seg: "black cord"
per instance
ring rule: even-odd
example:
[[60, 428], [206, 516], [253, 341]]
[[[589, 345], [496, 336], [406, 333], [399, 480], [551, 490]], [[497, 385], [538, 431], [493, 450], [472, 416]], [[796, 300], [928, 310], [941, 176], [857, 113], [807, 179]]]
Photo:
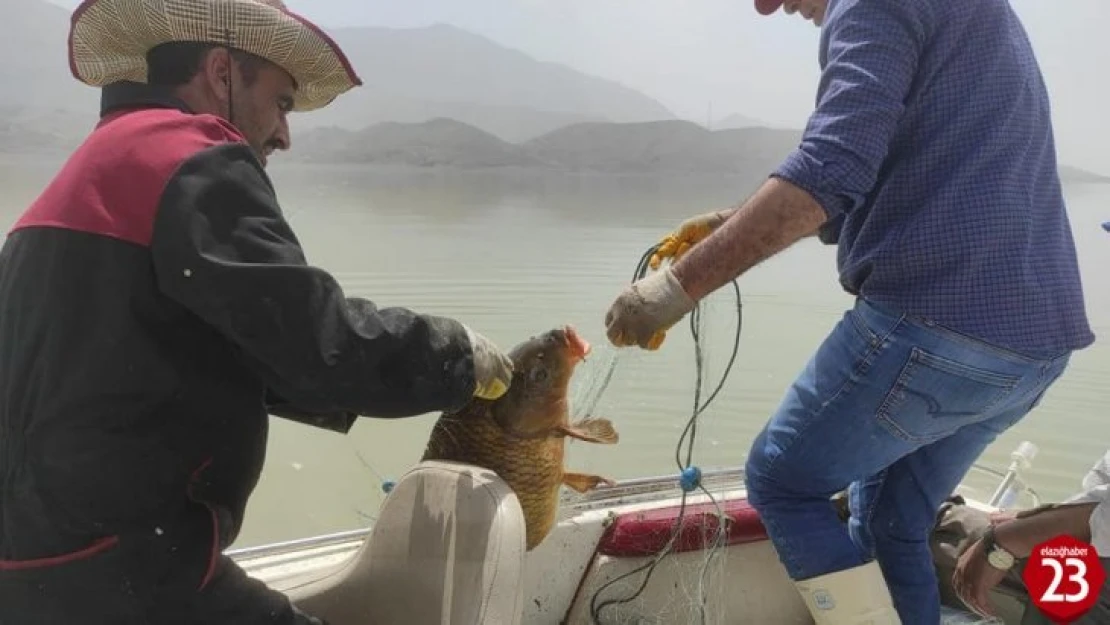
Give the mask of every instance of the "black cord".
[[[737, 324], [732, 352], [719, 383], [704, 404], [700, 403], [704, 373], [703, 352], [699, 328], [701, 320], [701, 306], [697, 304], [690, 314], [690, 328], [695, 348], [696, 380], [693, 411], [675, 448], [675, 461], [681, 475], [692, 466], [693, 449], [697, 431], [697, 419], [719, 394], [727, 379], [738, 355], [742, 326], [742, 301], [738, 283], [733, 279], [732, 284], [735, 295], [737, 314]], [[641, 595], [660, 561], [671, 553], [682, 525], [686, 511], [688, 490], [683, 488], [677, 517], [668, 542], [649, 562], [610, 581], [599, 588], [591, 599], [591, 618], [594, 625], [600, 625], [600, 611], [609, 606], [629, 603]], [[598, 604], [598, 599], [604, 590], [616, 582], [646, 570], [644, 578], [637, 591], [622, 599], [611, 599]], [[725, 525], [719, 503], [698, 479], [697, 486], [717, 508], [719, 521], [713, 551], [714, 555], [723, 542]], [[659, 250], [657, 245], [648, 249], [641, 258], [633, 275], [632, 283], [645, 277], [650, 266], [650, 258]], [[705, 622], [704, 578], [713, 554], [706, 559], [701, 572], [702, 600], [700, 608], [701, 623]], [[686, 441], [685, 464], [682, 458], [682, 448]], [[606, 382], [613, 373], [610, 369]]]

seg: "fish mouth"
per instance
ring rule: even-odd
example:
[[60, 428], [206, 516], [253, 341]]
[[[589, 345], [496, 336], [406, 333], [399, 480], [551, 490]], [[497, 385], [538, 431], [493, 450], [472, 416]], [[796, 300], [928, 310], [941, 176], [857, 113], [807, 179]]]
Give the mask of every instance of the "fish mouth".
[[582, 337], [577, 332], [572, 326], [568, 325], [563, 328], [563, 333], [565, 341], [573, 356], [578, 360], [584, 360], [591, 350], [591, 345]]

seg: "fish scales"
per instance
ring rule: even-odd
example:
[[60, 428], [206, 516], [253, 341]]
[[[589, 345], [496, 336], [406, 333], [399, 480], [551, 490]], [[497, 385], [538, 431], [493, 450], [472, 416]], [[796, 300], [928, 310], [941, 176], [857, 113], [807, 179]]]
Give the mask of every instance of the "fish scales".
[[509, 485], [520, 502], [526, 526], [526, 548], [530, 551], [548, 535], [557, 517], [560, 485], [566, 485], [582, 493], [613, 481], [600, 476], [568, 472], [564, 468], [566, 436], [601, 444], [615, 444], [619, 437], [609, 420], [588, 417], [574, 424], [569, 423], [567, 392], [575, 367], [589, 351], [589, 345], [568, 326], [528, 339], [508, 353], [514, 364], [513, 380], [506, 395], [495, 401], [476, 399], [457, 412], [442, 414], [435, 424], [422, 459], [462, 462], [491, 470]]

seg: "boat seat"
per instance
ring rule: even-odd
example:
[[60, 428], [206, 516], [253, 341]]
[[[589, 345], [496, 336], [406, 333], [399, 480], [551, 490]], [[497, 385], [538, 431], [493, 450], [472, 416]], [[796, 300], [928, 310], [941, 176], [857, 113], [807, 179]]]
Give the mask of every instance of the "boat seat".
[[438, 461], [421, 462], [404, 475], [386, 498], [361, 550], [337, 574], [289, 593], [299, 608], [333, 625], [388, 625], [404, 623], [435, 625], [519, 624], [522, 620], [525, 547], [525, 524], [520, 504], [512, 489], [492, 471], [461, 463]]

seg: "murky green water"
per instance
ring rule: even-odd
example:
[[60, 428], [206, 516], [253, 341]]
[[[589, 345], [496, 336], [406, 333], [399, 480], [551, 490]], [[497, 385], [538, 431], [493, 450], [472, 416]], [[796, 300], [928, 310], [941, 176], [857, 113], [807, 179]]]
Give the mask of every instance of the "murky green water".
[[[643, 250], [687, 215], [732, 204], [752, 191], [760, 178], [668, 180], [530, 175], [373, 173], [353, 168], [296, 168], [278, 164], [272, 169], [281, 199], [311, 261], [335, 273], [350, 294], [461, 319], [506, 347], [550, 327], [572, 322], [596, 349], [580, 370], [574, 389], [581, 392], [616, 356], [604, 338], [603, 316], [612, 299], [629, 279]], [[703, 467], [741, 464], [750, 442], [801, 365], [852, 300], [837, 287], [833, 249], [808, 240], [742, 278], [743, 330], [740, 354], [724, 390], [700, 421], [695, 459]], [[419, 458], [435, 415], [399, 420], [363, 419], [347, 437], [274, 419], [268, 462], [239, 546], [352, 528], [364, 524], [381, 501], [380, 481], [396, 477]], [[1110, 217], [1110, 187], [1076, 186], [1068, 190], [1093, 324], [1103, 342], [1075, 356], [1072, 367], [1038, 411], [995, 444], [981, 460], [1002, 468], [1020, 440], [1032, 440], [1041, 447], [1031, 476], [1042, 497], [1066, 496], [1110, 441], [1110, 276], [1110, 237], [1097, 226]], [[694, 380], [692, 345], [685, 322], [676, 327], [659, 353], [621, 350], [614, 379], [595, 412], [614, 420], [622, 439], [616, 447], [572, 443], [567, 452], [573, 469], [620, 477], [673, 472], [675, 445], [692, 407]], [[53, 167], [4, 161], [0, 169], [4, 199], [0, 204], [0, 220], [6, 228], [47, 179]], [[708, 378], [715, 384], [728, 357], [736, 321], [730, 288], [712, 296], [707, 313]]]

